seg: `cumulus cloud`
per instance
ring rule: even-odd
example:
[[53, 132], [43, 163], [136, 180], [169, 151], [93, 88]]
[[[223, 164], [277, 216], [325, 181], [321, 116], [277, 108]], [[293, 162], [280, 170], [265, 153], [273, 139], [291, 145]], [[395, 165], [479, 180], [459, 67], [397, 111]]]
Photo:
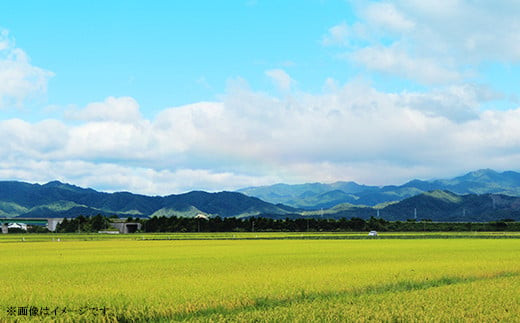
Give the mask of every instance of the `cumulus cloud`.
[[[516, 169], [520, 158], [520, 109], [480, 112], [479, 105], [494, 96], [484, 86], [456, 86], [429, 92], [384, 93], [359, 80], [341, 85], [336, 84], [323, 94], [297, 93], [282, 99], [253, 91], [244, 86], [232, 86], [220, 102], [204, 102], [165, 109], [153, 119], [146, 119], [139, 113], [136, 101], [128, 98], [109, 98], [102, 102], [91, 104], [73, 113], [85, 117], [70, 125], [59, 120], [48, 120], [32, 123], [16, 119], [0, 121], [0, 140], [5, 143], [0, 149], [3, 159], [0, 163], [0, 177], [33, 181], [62, 180], [106, 190], [128, 190], [149, 194], [169, 194], [194, 189], [220, 190], [282, 182], [353, 180], [371, 184], [397, 183], [415, 177], [424, 178], [439, 177], [478, 168]], [[114, 105], [122, 115], [133, 110], [131, 119], [109, 114], [101, 119], [88, 117], [91, 111]]]
[[16, 47], [13, 40], [9, 36], [8, 30], [0, 30], [0, 108], [6, 107], [11, 105], [18, 106], [22, 106], [24, 101], [46, 93], [48, 80], [54, 74], [41, 68], [31, 65], [27, 54], [22, 50]]

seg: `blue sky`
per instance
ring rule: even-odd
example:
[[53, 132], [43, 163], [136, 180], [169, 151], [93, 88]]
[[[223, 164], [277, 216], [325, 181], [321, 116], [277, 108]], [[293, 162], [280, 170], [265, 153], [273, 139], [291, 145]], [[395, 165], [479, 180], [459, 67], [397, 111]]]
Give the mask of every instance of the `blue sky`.
[[512, 1], [491, 2], [454, 0], [436, 1], [244, 1], [173, 1], [110, 1], [73, 2], [61, 1], [13, 1], [0, 3], [0, 137], [5, 144], [0, 150], [0, 179], [43, 183], [55, 179], [108, 191], [126, 190], [149, 194], [166, 194], [198, 189], [213, 191], [282, 182], [293, 183], [348, 180], [377, 185], [398, 184], [414, 178], [426, 179], [452, 176], [480, 168], [520, 170], [520, 112], [519, 106], [520, 72], [519, 3]]
[[331, 60], [330, 49], [320, 46], [321, 38], [333, 21], [342, 21], [349, 16], [350, 4], [340, 1], [321, 2], [317, 1], [279, 3], [274, 1], [266, 2], [228, 1], [220, 3], [208, 1], [159, 1], [148, 3], [141, 1], [108, 2], [104, 1], [77, 3], [58, 1], [45, 2], [31, 1], [2, 4], [2, 25], [16, 41], [16, 45], [31, 55], [32, 64], [45, 68], [55, 74], [49, 82], [47, 93], [48, 103], [60, 105], [83, 105], [111, 96], [133, 96], [142, 106], [142, 112], [150, 116], [163, 108], [214, 99], [225, 92], [227, 80], [239, 77], [246, 79], [256, 90], [272, 91], [272, 84], [264, 74], [266, 69], [285, 68], [305, 80], [300, 85], [304, 90], [320, 91], [324, 79], [334, 74], [345, 79], [353, 76], [334, 72], [342, 63]]

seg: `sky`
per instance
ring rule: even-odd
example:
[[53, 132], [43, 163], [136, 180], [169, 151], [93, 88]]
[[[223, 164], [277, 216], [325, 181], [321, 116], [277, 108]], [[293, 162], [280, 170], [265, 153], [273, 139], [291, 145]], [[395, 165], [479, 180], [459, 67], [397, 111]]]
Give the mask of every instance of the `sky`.
[[240, 0], [232, 1], [0, 1], [0, 179], [44, 183], [55, 180], [104, 191], [127, 191], [151, 195], [167, 195], [195, 190], [218, 191], [278, 183], [354, 181], [372, 185], [402, 184], [412, 179], [448, 178], [481, 168], [520, 171], [520, 1], [440, 0], [367, 1], [325, 0], [287, 1]]

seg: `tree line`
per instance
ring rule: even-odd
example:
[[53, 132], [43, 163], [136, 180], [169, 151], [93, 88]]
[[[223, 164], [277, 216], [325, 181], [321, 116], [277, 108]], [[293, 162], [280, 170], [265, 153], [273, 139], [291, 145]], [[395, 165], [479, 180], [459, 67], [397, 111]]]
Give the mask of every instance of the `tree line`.
[[[326, 232], [343, 231], [350, 232], [374, 230], [384, 232], [414, 232], [423, 231], [427, 232], [442, 231], [520, 231], [520, 223], [511, 219], [482, 223], [435, 222], [427, 220], [388, 221], [381, 218], [372, 217], [367, 220], [355, 217], [351, 218], [329, 219], [300, 218], [296, 219], [287, 218], [281, 219], [276, 219], [260, 217], [240, 218], [229, 217], [231, 218], [213, 217], [208, 219], [179, 217], [154, 217], [149, 219], [128, 217], [124, 222], [138, 222], [142, 224], [142, 232], [267, 232], [271, 231], [300, 232]], [[97, 232], [103, 230], [116, 230], [109, 224], [114, 220], [123, 221], [115, 217], [110, 218], [100, 215], [88, 217], [83, 216], [67, 219], [57, 226], [57, 232]]]

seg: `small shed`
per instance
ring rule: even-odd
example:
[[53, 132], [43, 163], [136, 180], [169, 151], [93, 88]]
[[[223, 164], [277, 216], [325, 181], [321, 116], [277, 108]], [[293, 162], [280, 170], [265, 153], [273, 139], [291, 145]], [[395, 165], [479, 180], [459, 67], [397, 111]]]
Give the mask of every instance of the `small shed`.
[[141, 230], [142, 226], [142, 224], [137, 222], [133, 223], [129, 222], [111, 222], [110, 225], [117, 229], [120, 233], [125, 234], [130, 233], [134, 233], [137, 231]]

